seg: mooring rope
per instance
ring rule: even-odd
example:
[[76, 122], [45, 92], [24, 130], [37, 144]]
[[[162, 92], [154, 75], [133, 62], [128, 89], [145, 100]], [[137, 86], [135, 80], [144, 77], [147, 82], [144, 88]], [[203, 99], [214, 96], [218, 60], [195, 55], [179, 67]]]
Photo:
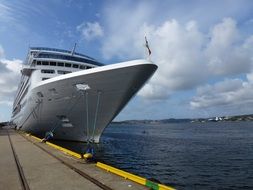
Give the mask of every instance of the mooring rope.
[[88, 102], [88, 93], [86, 90], [85, 94], [86, 104], [86, 126], [87, 130], [86, 128], [87, 132], [86, 130], [87, 141], [89, 144], [89, 118], [88, 120], [89, 116], [88, 109], [89, 111]]
[[92, 140], [94, 143], [94, 137], [96, 125], [97, 120], [98, 110], [100, 102], [101, 91], [98, 91], [97, 101], [95, 113], [94, 123], [92, 136]]

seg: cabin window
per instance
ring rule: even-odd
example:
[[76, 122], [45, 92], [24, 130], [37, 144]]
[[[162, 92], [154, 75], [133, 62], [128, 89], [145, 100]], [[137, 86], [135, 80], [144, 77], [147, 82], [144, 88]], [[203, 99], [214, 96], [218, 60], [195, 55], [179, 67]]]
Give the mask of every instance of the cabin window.
[[42, 61], [42, 65], [49, 65], [49, 62], [45, 61]]
[[50, 62], [50, 66], [56, 66], [56, 62]]
[[93, 67], [87, 66], [86, 69], [91, 69]]
[[41, 73], [45, 73], [52, 74], [56, 72], [53, 70], [44, 70], [46, 69], [42, 70], [41, 69]]
[[69, 63], [65, 63], [65, 67], [71, 67], [71, 64]]
[[84, 65], [80, 65], [80, 69], [86, 69], [86, 66]]
[[42, 81], [49, 79], [50, 78], [42, 78]]
[[59, 70], [58, 71], [57, 70], [58, 74], [66, 74], [71, 73], [71, 71], [67, 71]]
[[41, 65], [41, 61], [37, 61], [37, 65]]
[[57, 63], [58, 66], [63, 67], [64, 67], [64, 63]]
[[76, 64], [73, 64], [72, 67], [74, 68], [78, 68], [80, 66]]

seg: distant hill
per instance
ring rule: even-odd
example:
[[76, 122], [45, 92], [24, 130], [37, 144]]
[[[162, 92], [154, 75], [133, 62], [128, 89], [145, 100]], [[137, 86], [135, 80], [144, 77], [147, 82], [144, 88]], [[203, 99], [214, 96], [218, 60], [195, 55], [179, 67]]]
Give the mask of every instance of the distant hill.
[[154, 120], [129, 120], [123, 121], [111, 122], [114, 124], [159, 124], [174, 123], [184, 123], [191, 122], [191, 119], [176, 119], [172, 118], [170, 119]]
[[132, 125], [145, 124], [157, 124], [176, 123], [181, 123], [206, 122], [216, 122], [235, 121], [253, 121], [253, 114], [250, 114], [246, 115], [228, 116], [217, 117], [205, 118], [187, 119], [178, 119], [172, 118], [168, 119], [156, 120], [134, 120], [116, 121], [112, 122], [112, 124], [128, 124]]

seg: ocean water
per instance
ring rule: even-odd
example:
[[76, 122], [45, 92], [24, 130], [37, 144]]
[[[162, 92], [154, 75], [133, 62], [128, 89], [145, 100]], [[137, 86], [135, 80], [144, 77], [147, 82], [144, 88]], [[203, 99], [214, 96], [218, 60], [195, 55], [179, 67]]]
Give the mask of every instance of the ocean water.
[[[111, 125], [107, 128], [102, 136], [100, 144], [96, 148], [96, 159], [116, 167], [147, 178], [154, 178], [165, 184], [169, 185], [178, 189], [253, 189], [253, 122], [214, 122], [212, 123], [183, 123], [155, 125]], [[63, 145], [76, 151], [85, 152], [85, 145], [80, 143], [64, 143]]]

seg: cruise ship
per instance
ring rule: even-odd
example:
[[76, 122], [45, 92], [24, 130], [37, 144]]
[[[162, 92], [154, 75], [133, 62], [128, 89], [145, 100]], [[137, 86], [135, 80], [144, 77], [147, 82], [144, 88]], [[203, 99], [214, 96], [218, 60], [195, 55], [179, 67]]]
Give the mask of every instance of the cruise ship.
[[44, 137], [46, 133], [51, 132], [54, 139], [98, 143], [101, 135], [106, 127], [117, 115], [152, 75], [158, 67], [150, 61], [145, 59], [128, 61], [107, 65], [103, 64], [91, 57], [78, 53], [73, 49], [72, 51], [45, 47], [30, 47], [21, 72], [21, 79], [13, 105], [13, 111], [11, 121], [17, 129], [39, 136]]

